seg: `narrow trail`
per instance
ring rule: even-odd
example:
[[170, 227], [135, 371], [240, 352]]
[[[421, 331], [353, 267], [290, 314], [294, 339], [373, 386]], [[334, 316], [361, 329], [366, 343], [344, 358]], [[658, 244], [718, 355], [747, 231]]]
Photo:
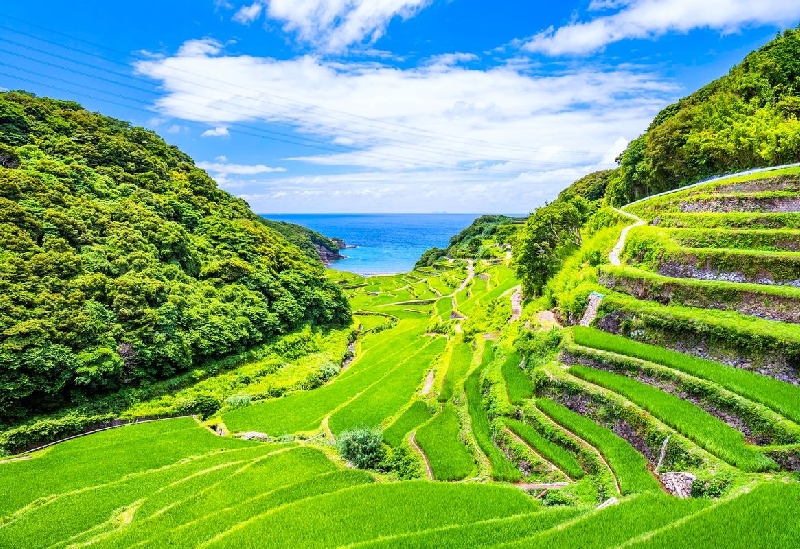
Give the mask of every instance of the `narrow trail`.
[[599, 307], [604, 297], [604, 296], [593, 291], [589, 296], [589, 302], [586, 310], [580, 322], [580, 326], [590, 326], [597, 316]]
[[543, 328], [550, 328], [554, 327], [561, 328], [563, 327], [556, 317], [554, 312], [550, 310], [538, 312], [536, 316], [537, 321], [541, 324]]
[[475, 273], [474, 260], [470, 259], [467, 266], [467, 277], [455, 292], [456, 294], [464, 290], [469, 284], [473, 280]]
[[420, 395], [427, 395], [431, 392], [433, 385], [435, 381], [435, 375], [432, 369], [428, 374], [426, 382], [424, 387]]
[[609, 255], [609, 259], [612, 265], [617, 266], [621, 264], [619, 256], [624, 248], [630, 230], [636, 227], [643, 226], [646, 222], [637, 216], [621, 210], [614, 208], [614, 211], [619, 214], [636, 221], [635, 223], [623, 229], [619, 240]]
[[[621, 266], [620, 256], [625, 246], [628, 235], [631, 229], [645, 225], [645, 221], [637, 216], [621, 210], [614, 208], [615, 212], [621, 215], [630, 218], [636, 222], [624, 228], [617, 243], [609, 254], [609, 260], [612, 265], [617, 266]], [[589, 296], [589, 302], [584, 314], [579, 324], [582, 326], [590, 326], [596, 318], [600, 304], [605, 296], [596, 292], [592, 292]]]
[[523, 299], [521, 286], [514, 287], [514, 292], [511, 296], [512, 314], [509, 322], [514, 322], [520, 319], [522, 314], [522, 299]]
[[429, 480], [434, 480], [434, 478], [431, 466], [427, 456], [418, 444], [416, 440], [416, 430], [409, 435], [409, 440], [411, 444], [417, 452], [421, 455], [423, 459], [425, 464], [426, 470]]

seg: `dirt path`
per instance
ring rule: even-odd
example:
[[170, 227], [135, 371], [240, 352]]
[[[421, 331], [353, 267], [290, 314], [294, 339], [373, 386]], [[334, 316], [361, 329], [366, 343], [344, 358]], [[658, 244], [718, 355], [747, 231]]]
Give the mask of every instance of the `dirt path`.
[[[516, 440], [520, 443], [524, 445], [534, 454], [554, 470], [559, 472], [566, 478], [572, 481], [574, 480], [561, 469], [553, 463], [545, 458], [534, 448], [523, 439], [517, 435], [514, 431], [507, 427], [506, 426], [506, 430], [510, 436]], [[557, 484], [566, 486], [569, 483], [555, 483]]]
[[565, 482], [561, 482], [557, 483], [519, 483], [514, 485], [520, 489], [527, 490], [543, 490], [558, 489], [563, 488], [569, 486], [569, 483]]
[[604, 297], [594, 292], [592, 292], [589, 297], [589, 303], [583, 317], [580, 322], [580, 325], [588, 327], [597, 317], [599, 307]]
[[536, 316], [537, 321], [541, 324], [543, 328], [550, 328], [555, 327], [560, 328], [564, 327], [562, 326], [553, 312], [549, 310], [541, 311]]
[[433, 370], [431, 370], [428, 375], [425, 385], [420, 395], [427, 395], [431, 392], [433, 385], [435, 381], [435, 375]]
[[416, 441], [416, 430], [409, 435], [409, 440], [411, 444], [417, 452], [421, 455], [423, 459], [425, 464], [426, 470], [429, 480], [434, 480], [434, 476], [427, 456], [421, 448]]
[[475, 273], [474, 261], [472, 259], [468, 260], [467, 271], [468, 276], [462, 283], [459, 288], [455, 292], [456, 294], [464, 290], [469, 284], [473, 280]]
[[624, 228], [617, 243], [609, 255], [609, 259], [612, 265], [617, 266], [621, 264], [619, 256], [625, 245], [627, 237], [631, 229], [635, 227], [643, 226], [646, 222], [640, 218], [627, 212], [614, 208], [615, 212], [636, 221], [634, 224]]
[[514, 292], [511, 297], [512, 311], [512, 315], [509, 322], [513, 322], [519, 320], [521, 316], [522, 312], [522, 299], [523, 299], [521, 286], [517, 286], [514, 290]]

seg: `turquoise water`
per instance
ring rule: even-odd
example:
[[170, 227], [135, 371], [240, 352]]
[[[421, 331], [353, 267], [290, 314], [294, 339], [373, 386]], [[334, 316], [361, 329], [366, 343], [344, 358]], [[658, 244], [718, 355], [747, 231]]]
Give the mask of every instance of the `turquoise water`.
[[293, 223], [308, 227], [329, 237], [341, 238], [349, 245], [358, 247], [341, 251], [348, 259], [334, 262], [330, 268], [366, 275], [403, 273], [412, 270], [416, 262], [427, 249], [435, 246], [443, 248], [448, 246], [450, 238], [469, 226], [479, 216], [475, 214], [264, 214], [266, 218]]

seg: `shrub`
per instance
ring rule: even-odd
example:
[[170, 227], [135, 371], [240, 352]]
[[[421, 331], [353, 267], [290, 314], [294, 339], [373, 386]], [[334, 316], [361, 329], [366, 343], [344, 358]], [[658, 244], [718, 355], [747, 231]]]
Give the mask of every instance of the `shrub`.
[[385, 456], [385, 450], [383, 444], [383, 435], [382, 431], [376, 429], [362, 428], [358, 428], [349, 431], [345, 431], [340, 434], [337, 443], [337, 449], [342, 457], [357, 467], [363, 469], [377, 469], [383, 461]]
[[230, 397], [225, 400], [225, 406], [230, 409], [236, 409], [246, 407], [250, 405], [252, 400], [249, 395], [235, 395]]

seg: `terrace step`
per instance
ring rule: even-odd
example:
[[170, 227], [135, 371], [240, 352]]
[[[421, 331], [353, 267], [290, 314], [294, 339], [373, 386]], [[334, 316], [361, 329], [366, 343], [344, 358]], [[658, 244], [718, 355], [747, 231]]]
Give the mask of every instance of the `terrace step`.
[[600, 285], [642, 300], [655, 301], [663, 305], [676, 305], [726, 311], [734, 311], [740, 314], [773, 321], [800, 324], [800, 290], [792, 287], [670, 277], [630, 267], [601, 266], [599, 271]]

